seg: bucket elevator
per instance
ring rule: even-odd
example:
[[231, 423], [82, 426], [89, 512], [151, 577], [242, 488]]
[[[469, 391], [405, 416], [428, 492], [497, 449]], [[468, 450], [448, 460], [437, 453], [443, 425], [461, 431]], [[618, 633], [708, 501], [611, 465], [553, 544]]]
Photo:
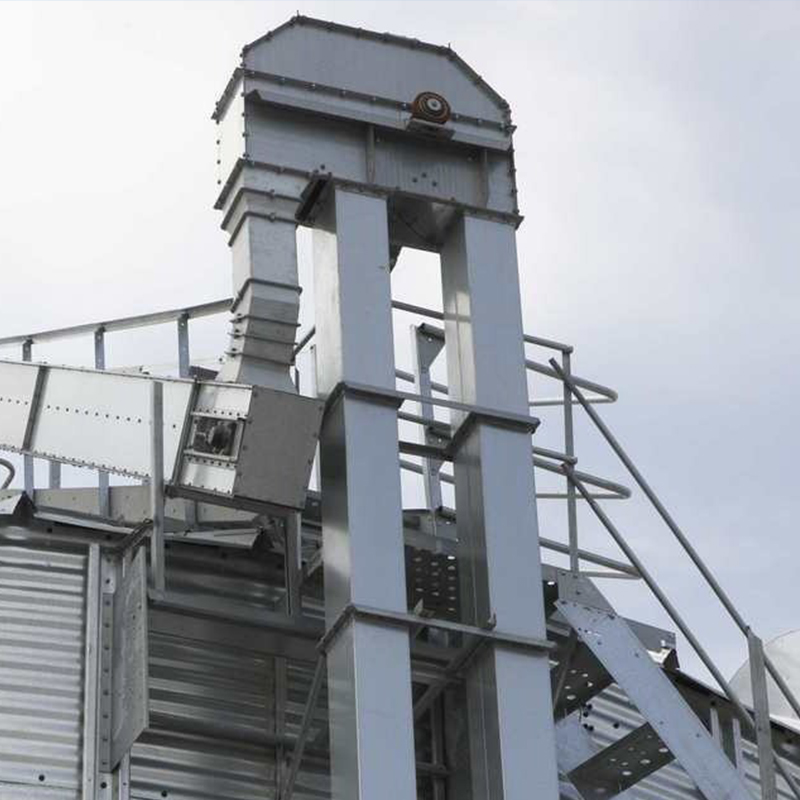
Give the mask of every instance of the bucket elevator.
[[[800, 798], [800, 708], [785, 669], [775, 663], [596, 409], [617, 394], [572, 372], [572, 346], [523, 332], [515, 234], [519, 223], [510, 106], [450, 48], [298, 16], [247, 46], [216, 107], [220, 211], [232, 254], [233, 296], [217, 303], [1, 338], [0, 347], [21, 346], [22, 360], [0, 360], [0, 449], [14, 454], [0, 463], [11, 475], [0, 495], [0, 800], [264, 800], [630, 800]], [[742, 633], [750, 664], [734, 689], [613, 521], [607, 503], [631, 496], [628, 487], [579, 468], [573, 419], [586, 414]], [[169, 325], [177, 327], [177, 376], [106, 369], [105, 338], [143, 325]], [[680, 671], [675, 633], [621, 615], [598, 587], [621, 577], [650, 590], [717, 683], [714, 689]], [[391, 276], [403, 247], [437, 253], [443, 306], [436, 311], [393, 298]], [[228, 347], [218, 373], [192, 365], [188, 334], [192, 319], [230, 312]], [[310, 228], [313, 254], [313, 325], [301, 332], [297, 227]], [[55, 339], [82, 336], [91, 337], [96, 369], [52, 365], [39, 355]], [[624, 555], [622, 561], [579, 546], [578, 504], [590, 510]], [[562, 415], [564, 451], [538, 446], [536, 409], [554, 407]], [[537, 501], [566, 504], [567, 535], [564, 541], [539, 535]], [[399, 363], [392, 321], [397, 313], [413, 319], [411, 370]], [[97, 472], [96, 487], [61, 487], [62, 463]], [[556, 382], [555, 397], [529, 396], [528, 373]], [[405, 504], [401, 473], [417, 481], [418, 505]], [[47, 460], [49, 486], [37, 487], [35, 463]], [[541, 490], [534, 476], [550, 474], [561, 490]]]

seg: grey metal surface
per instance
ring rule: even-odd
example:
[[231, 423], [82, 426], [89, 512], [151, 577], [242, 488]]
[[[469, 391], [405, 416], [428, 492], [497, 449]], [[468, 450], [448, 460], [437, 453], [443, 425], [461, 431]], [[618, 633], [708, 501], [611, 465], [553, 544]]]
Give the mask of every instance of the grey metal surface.
[[[579, 722], [589, 734], [597, 749], [608, 747], [643, 724], [645, 720], [619, 686], [613, 685], [592, 700]], [[676, 760], [645, 779], [627, 793], [638, 800], [703, 800], [701, 795], [684, 769]], [[741, 748], [741, 772], [753, 796], [758, 798], [760, 789], [758, 756], [755, 744], [745, 739], [738, 738], [738, 743]], [[783, 781], [778, 776], [778, 797], [785, 800], [794, 796]], [[800, 766], [787, 762], [787, 766], [796, 778], [800, 778]], [[792, 737], [787, 728], [783, 729], [783, 736]]]
[[[406, 611], [406, 595], [396, 407], [381, 399], [349, 396], [341, 393], [326, 416], [321, 435], [322, 511], [326, 620], [329, 630], [348, 604], [355, 603], [396, 611]], [[416, 794], [408, 633], [392, 624], [350, 618], [330, 644], [327, 661], [329, 689], [332, 796], [360, 800], [383, 797], [411, 800]], [[323, 226], [313, 232], [320, 394], [327, 397], [341, 381], [359, 381], [390, 390], [394, 385], [394, 361], [390, 303], [391, 299], [386, 200], [336, 188], [329, 196]], [[369, 319], [368, 334], [354, 321]]]
[[112, 767], [116, 767], [140, 735], [149, 726], [149, 668], [148, 645], [147, 577], [146, 554], [144, 548], [140, 548], [131, 562], [126, 574], [120, 580], [114, 597], [113, 620], [113, 657], [110, 759]]
[[34, 797], [79, 800], [81, 793], [83, 676], [85, 611], [84, 592], [87, 559], [85, 554], [0, 545], [0, 798]]
[[[454, 454], [459, 537], [464, 558], [461, 571], [464, 621], [481, 626], [495, 620], [499, 629], [533, 637], [544, 637], [545, 631], [530, 430], [514, 430], [478, 420]], [[448, 380], [454, 400], [527, 415], [528, 397], [525, 374], [515, 237], [513, 227], [466, 216], [454, 225], [442, 254], [443, 294]], [[516, 798], [528, 794], [550, 799], [558, 796], [549, 666], [546, 655], [520, 652], [496, 646], [481, 654], [467, 676], [473, 794], [477, 798]], [[455, 428], [465, 417], [458, 411], [452, 415]]]
[[[685, 769], [707, 800], [751, 800], [749, 792], [731, 763], [693, 711], [650, 658], [623, 619], [605, 609], [597, 609], [571, 601], [558, 600], [557, 606], [583, 640], [625, 691], [660, 738]], [[625, 768], [619, 765], [618, 770], [622, 779]]]
[[[32, 428], [28, 450], [36, 455], [140, 477], [149, 475], [149, 438], [143, 434], [149, 415], [149, 377], [67, 367], [54, 367], [1, 361], [0, 366], [0, 395], [6, 399], [10, 413], [0, 415], [0, 447], [17, 451], [25, 449], [24, 432], [29, 421]], [[167, 463], [174, 463], [192, 386], [190, 381], [165, 380], [165, 451]], [[39, 376], [43, 376], [41, 394], [38, 400], [38, 412], [34, 414], [34, 392]]]

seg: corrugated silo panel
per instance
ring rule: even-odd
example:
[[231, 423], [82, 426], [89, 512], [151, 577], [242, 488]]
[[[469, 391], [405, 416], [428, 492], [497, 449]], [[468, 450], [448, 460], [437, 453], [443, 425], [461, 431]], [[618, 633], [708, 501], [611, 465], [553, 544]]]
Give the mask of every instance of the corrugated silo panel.
[[44, 798], [80, 798], [82, 756], [83, 679], [86, 555], [14, 546], [1, 546], [0, 551], [0, 712], [0, 797], [33, 796]]

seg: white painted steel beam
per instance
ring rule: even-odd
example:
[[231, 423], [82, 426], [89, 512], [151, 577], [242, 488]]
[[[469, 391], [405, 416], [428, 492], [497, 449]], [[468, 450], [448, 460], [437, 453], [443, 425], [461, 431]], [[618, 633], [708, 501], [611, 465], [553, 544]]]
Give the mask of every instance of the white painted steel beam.
[[[320, 439], [326, 605], [326, 624], [330, 630], [348, 604], [366, 605], [389, 611], [406, 612], [406, 594], [396, 409], [384, 399], [350, 395], [345, 391], [328, 411]], [[382, 621], [360, 619], [350, 616], [329, 643], [328, 656], [332, 797], [336, 800], [416, 800], [409, 643], [408, 631]], [[320, 395], [328, 396], [341, 381], [359, 382], [388, 389], [394, 388], [394, 362], [391, 311], [387, 209], [385, 199], [334, 188], [326, 201], [313, 235]]]
[[[528, 637], [545, 637], [545, 630], [530, 432], [478, 419], [463, 439], [454, 459], [458, 532], [462, 548], [462, 595], [466, 622], [481, 625], [494, 621], [498, 629]], [[451, 229], [441, 255], [446, 347], [450, 396], [457, 401], [527, 415], [528, 402], [514, 227], [465, 215]], [[546, 654], [519, 651], [496, 643], [480, 655], [467, 677], [473, 800], [556, 800], [558, 790], [549, 665]], [[454, 428], [465, 421], [464, 412], [453, 412]]]

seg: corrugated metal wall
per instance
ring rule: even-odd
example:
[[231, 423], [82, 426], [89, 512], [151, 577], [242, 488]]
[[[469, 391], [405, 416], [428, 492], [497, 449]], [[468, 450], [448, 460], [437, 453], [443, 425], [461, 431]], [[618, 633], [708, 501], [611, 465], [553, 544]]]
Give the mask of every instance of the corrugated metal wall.
[[[150, 680], [151, 728], [133, 748], [131, 760], [131, 797], [140, 800], [265, 800], [275, 797], [281, 755], [280, 737], [298, 735], [314, 664], [270, 657], [253, 650], [186, 638], [179, 631], [150, 633]], [[82, 762], [83, 673], [87, 559], [84, 553], [5, 545], [0, 546], [0, 800], [79, 800]], [[204, 592], [255, 607], [276, 607], [280, 599], [271, 574], [246, 554], [185, 544], [170, 556], [172, 589], [179, 591]], [[329, 796], [326, 701], [324, 688], [315, 713], [305, 758], [296, 785], [295, 800], [322, 800]], [[618, 688], [613, 685], [594, 700], [585, 719], [598, 746], [605, 747], [644, 723], [641, 716]], [[637, 786], [632, 793], [639, 800], [702, 800], [682, 768], [674, 762]], [[758, 768], [755, 747], [744, 741], [744, 772], [758, 797]], [[779, 780], [780, 798], [790, 798], [787, 788]], [[275, 716], [280, 697], [285, 704], [283, 713]]]
[[251, 652], [160, 634], [150, 636], [150, 675], [151, 729], [134, 747], [131, 762], [131, 796], [137, 800], [158, 800], [167, 797], [177, 800], [260, 800], [274, 796], [275, 776], [275, 749], [271, 742], [275, 721], [274, 659], [267, 659]]
[[[264, 800], [275, 796], [275, 659], [251, 650], [151, 631], [149, 648], [151, 728], [134, 747], [131, 758], [131, 797], [135, 800]], [[167, 581], [170, 592], [200, 594], [256, 608], [273, 607], [283, 594], [275, 588], [276, 576], [270, 574], [249, 552], [200, 545], [171, 543], [167, 553]]]
[[82, 740], [86, 557], [82, 554], [0, 545], [0, 723], [0, 798], [28, 797], [76, 799], [80, 797]]

